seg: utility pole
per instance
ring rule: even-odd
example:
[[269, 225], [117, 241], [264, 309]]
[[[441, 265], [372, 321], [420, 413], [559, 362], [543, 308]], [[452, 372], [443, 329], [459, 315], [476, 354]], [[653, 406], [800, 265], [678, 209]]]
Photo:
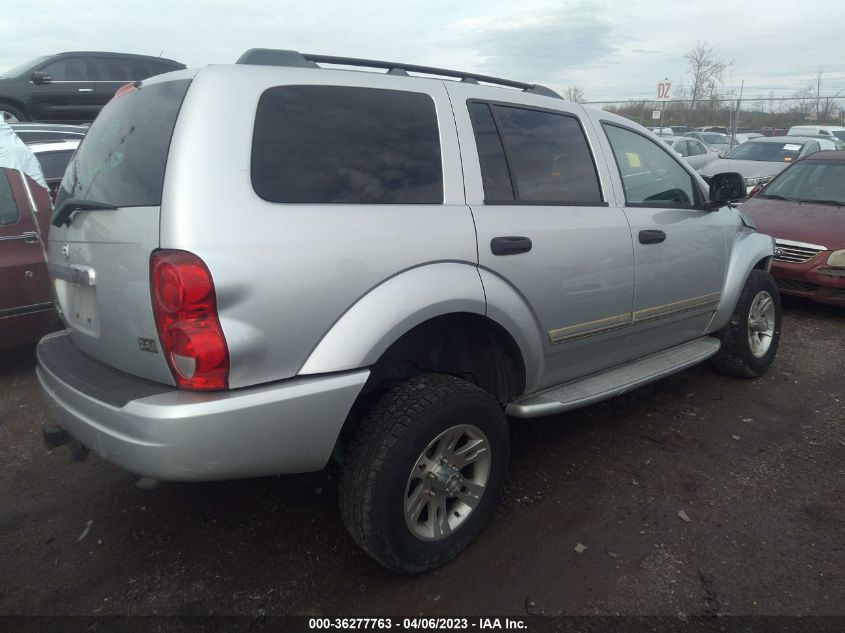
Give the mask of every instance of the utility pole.
[[735, 115], [733, 118], [732, 130], [731, 139], [731, 149], [735, 144], [735, 139], [739, 121], [742, 98], [744, 87], [744, 80], [743, 78], [741, 85], [739, 97], [736, 103], [736, 110]]

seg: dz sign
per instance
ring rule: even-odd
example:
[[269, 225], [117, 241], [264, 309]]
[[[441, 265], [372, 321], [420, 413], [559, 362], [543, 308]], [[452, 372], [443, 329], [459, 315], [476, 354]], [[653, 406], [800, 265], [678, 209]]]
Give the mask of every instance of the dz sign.
[[657, 101], [667, 101], [671, 100], [671, 95], [670, 93], [672, 82], [667, 80], [657, 83]]

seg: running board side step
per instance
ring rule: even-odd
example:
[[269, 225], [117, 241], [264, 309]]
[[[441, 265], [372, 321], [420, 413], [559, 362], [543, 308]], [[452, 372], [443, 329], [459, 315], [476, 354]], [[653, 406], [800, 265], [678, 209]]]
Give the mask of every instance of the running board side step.
[[509, 404], [506, 409], [507, 415], [518, 418], [533, 418], [567, 411], [595, 403], [627, 392], [635, 388], [683, 370], [716, 354], [720, 348], [720, 341], [713, 337], [705, 336], [698, 339], [587, 377], [550, 388], [543, 391], [517, 400]]

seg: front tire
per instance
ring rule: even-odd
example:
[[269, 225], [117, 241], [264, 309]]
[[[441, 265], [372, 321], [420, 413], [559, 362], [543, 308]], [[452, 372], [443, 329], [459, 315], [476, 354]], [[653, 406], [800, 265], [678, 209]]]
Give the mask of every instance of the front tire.
[[388, 391], [367, 415], [360, 430], [348, 449], [339, 484], [340, 508], [343, 521], [356, 542], [383, 566], [401, 573], [416, 573], [439, 566], [457, 555], [471, 542], [490, 519], [501, 491], [509, 457], [509, 432], [503, 409], [491, 395], [471, 383], [451, 376], [431, 374], [411, 379]]
[[720, 372], [730, 375], [749, 378], [758, 377], [766, 372], [774, 360], [778, 348], [781, 331], [782, 316], [780, 299], [774, 279], [766, 271], [755, 269], [751, 271], [729, 322], [717, 335], [721, 342], [721, 348], [713, 358], [713, 364]]

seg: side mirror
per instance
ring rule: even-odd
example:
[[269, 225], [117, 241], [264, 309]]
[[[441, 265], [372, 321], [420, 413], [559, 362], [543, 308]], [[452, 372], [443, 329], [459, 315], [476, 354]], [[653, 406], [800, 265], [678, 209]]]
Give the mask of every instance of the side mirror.
[[49, 74], [39, 71], [34, 71], [32, 75], [32, 82], [37, 85], [41, 85], [48, 84], [52, 82], [52, 78]]
[[715, 174], [710, 180], [709, 191], [709, 196], [710, 206], [717, 207], [734, 200], [738, 200], [746, 197], [746, 192], [745, 181], [741, 174], [734, 172]]

